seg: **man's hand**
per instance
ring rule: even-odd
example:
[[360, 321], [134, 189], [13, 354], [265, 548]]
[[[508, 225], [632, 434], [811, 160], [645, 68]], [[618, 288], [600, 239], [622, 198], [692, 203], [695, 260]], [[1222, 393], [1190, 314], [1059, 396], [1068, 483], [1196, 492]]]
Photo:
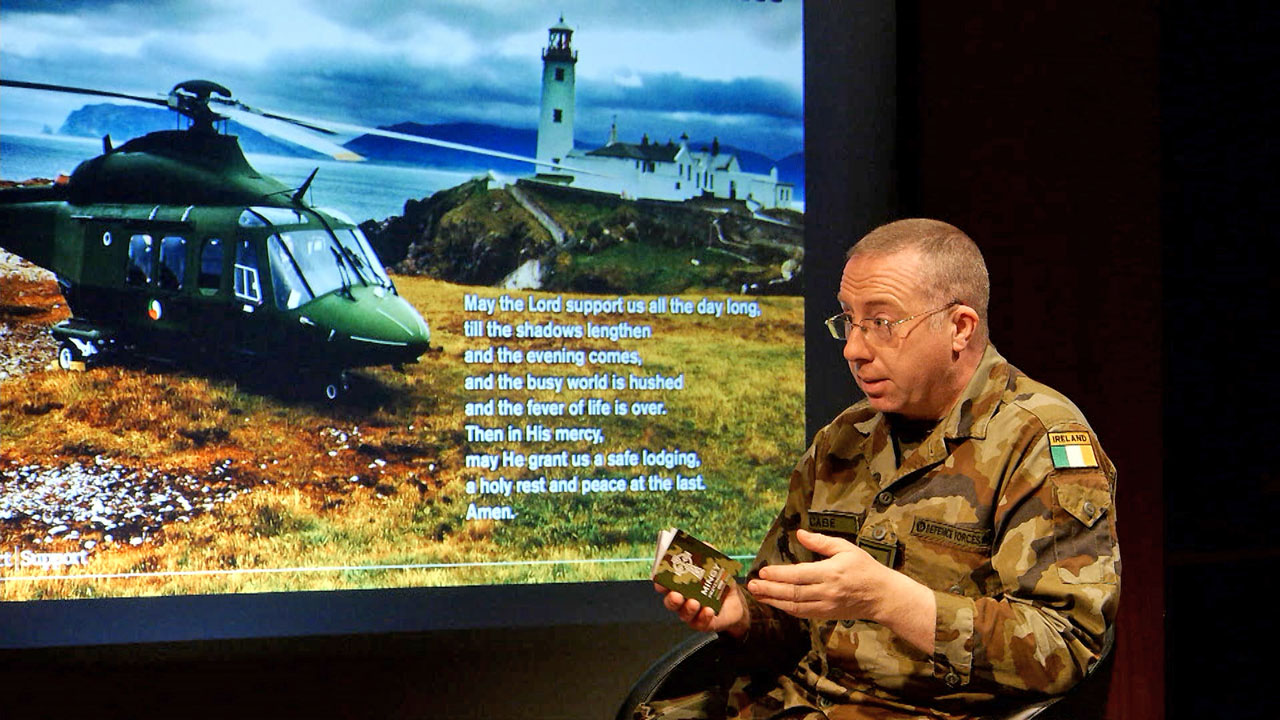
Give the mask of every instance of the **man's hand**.
[[804, 547], [826, 558], [818, 561], [788, 565], [771, 565], [761, 569], [758, 579], [754, 579], [747, 585], [751, 593], [762, 602], [799, 617], [814, 619], [877, 619], [888, 574], [894, 572], [878, 562], [862, 549], [846, 539], [810, 532], [802, 529], [797, 531], [797, 538]]
[[761, 602], [801, 618], [869, 620], [885, 625], [916, 647], [928, 653], [933, 652], [936, 623], [936, 602], [932, 590], [904, 575], [882, 565], [863, 550], [847, 540], [800, 529], [796, 536], [804, 547], [826, 558], [818, 561], [788, 565], [770, 565], [761, 569], [759, 576], [748, 583], [747, 589]]
[[726, 594], [718, 614], [709, 607], [704, 607], [697, 599], [685, 598], [682, 594], [655, 583], [655, 590], [663, 596], [663, 605], [693, 629], [704, 632], [727, 632], [735, 637], [743, 637], [749, 626], [749, 616], [740, 594], [740, 589], [735, 582]]

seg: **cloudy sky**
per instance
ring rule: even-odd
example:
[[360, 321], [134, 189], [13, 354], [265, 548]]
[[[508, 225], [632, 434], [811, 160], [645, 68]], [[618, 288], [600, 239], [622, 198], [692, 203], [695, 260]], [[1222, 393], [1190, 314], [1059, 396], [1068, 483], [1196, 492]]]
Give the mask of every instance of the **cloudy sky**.
[[[407, 120], [425, 123], [479, 121], [515, 127], [536, 127], [546, 29], [564, 15], [577, 51], [577, 139], [591, 144], [602, 143], [615, 116], [622, 141], [638, 142], [643, 133], [660, 142], [687, 132], [695, 141], [712, 138], [779, 158], [803, 148], [801, 3], [797, 0], [555, 0], [381, 0], [361, 2], [342, 0], [44, 0], [5, 0], [0, 7], [0, 77], [148, 95], [167, 92], [177, 82], [198, 78], [219, 81], [246, 104], [274, 111], [364, 125], [385, 125]], [[0, 94], [0, 132], [37, 132], [44, 124], [57, 128], [68, 112], [91, 100], [6, 88]]]

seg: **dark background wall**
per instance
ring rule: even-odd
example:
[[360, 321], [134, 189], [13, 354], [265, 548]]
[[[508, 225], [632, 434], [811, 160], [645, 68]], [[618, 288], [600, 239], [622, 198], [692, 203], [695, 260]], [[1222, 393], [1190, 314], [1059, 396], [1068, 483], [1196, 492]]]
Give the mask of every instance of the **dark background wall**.
[[951, 3], [900, 3], [904, 59], [915, 58], [915, 67], [903, 67], [901, 163], [904, 211], [945, 218], [968, 230], [985, 249], [993, 274], [992, 335], [1002, 352], [1025, 371], [1064, 391], [1082, 407], [1120, 470], [1118, 501], [1124, 570], [1117, 653], [1107, 718], [1271, 717], [1261, 709], [1268, 682], [1258, 639], [1274, 637], [1278, 623], [1262, 585], [1280, 567], [1274, 520], [1280, 507], [1280, 486], [1267, 448], [1275, 442], [1277, 385], [1272, 377], [1280, 349], [1274, 319], [1277, 283], [1269, 261], [1277, 166], [1274, 112], [1277, 14], [1252, 3], [1159, 3], [1009, 3], [990, 13]]
[[[846, 158], [810, 182], [827, 182], [828, 195], [810, 193], [810, 202], [829, 211], [814, 257], [836, 257], [859, 234], [894, 215], [929, 215], [952, 221], [974, 236], [987, 254], [993, 275], [992, 336], [1003, 353], [1026, 372], [1064, 391], [1082, 407], [1120, 470], [1119, 516], [1125, 572], [1120, 631], [1108, 718], [1249, 716], [1265, 680], [1249, 649], [1275, 634], [1277, 622], [1254, 578], [1269, 576], [1280, 555], [1275, 529], [1280, 489], [1267, 449], [1274, 441], [1276, 333], [1272, 327], [1276, 282], [1266, 260], [1274, 235], [1262, 219], [1274, 198], [1275, 140], [1263, 99], [1274, 92], [1274, 15], [1231, 5], [1192, 3], [1009, 3], [979, 12], [964, 3], [903, 2], [892, 13], [862, 17], [836, 7], [837, 22], [808, 29], [810, 71], [836, 74], [857, 83], [898, 81], [897, 123], [868, 122], [857, 111], [858, 94], [810, 100], [809, 110], [848, 113], [848, 135], [810, 136], [809, 150]], [[460, 717], [608, 718], [633, 677], [684, 633], [679, 626], [656, 616], [643, 622], [375, 636], [27, 652], [0, 656], [0, 690], [7, 716], [181, 716]], [[833, 63], [823, 50], [850, 41], [854, 21], [898, 30], [899, 65]], [[832, 358], [809, 353], [814, 392], [836, 409], [853, 394], [834, 351]], [[812, 263], [809, 310], [828, 307], [839, 268]], [[898, 178], [896, 188], [867, 179], [886, 169]], [[868, 138], [873, 151], [853, 153]]]
[[1280, 15], [1264, 5], [1240, 2], [1212, 5], [1184, 0], [1162, 6], [1160, 95], [1162, 102], [1162, 214], [1165, 303], [1165, 369], [1167, 681], [1170, 717], [1275, 717], [1273, 681], [1265, 663], [1264, 642], [1280, 633], [1280, 616], [1260, 609], [1271, 606], [1270, 579], [1280, 570], [1280, 543], [1276, 531], [1280, 508], [1280, 481], [1271, 451], [1277, 437], [1276, 409], [1280, 394], [1274, 371], [1280, 358], [1280, 334], [1276, 331], [1277, 279], [1269, 246], [1275, 242], [1276, 169], [1280, 164], [1275, 118]]
[[944, 218], [967, 230], [982, 246], [992, 277], [991, 336], [1002, 353], [1026, 373], [1064, 392], [1081, 407], [1119, 470], [1117, 513], [1123, 564], [1122, 595], [1110, 709], [1112, 718], [1163, 717], [1163, 541], [1162, 333], [1158, 17], [1152, 8], [1136, 4], [1012, 4], [1001, 12], [978, 14], [921, 2], [914, 35], [902, 39], [919, 47], [914, 77], [914, 108], [903, 113], [917, 120], [916, 143], [905, 143], [906, 204], [912, 212]]

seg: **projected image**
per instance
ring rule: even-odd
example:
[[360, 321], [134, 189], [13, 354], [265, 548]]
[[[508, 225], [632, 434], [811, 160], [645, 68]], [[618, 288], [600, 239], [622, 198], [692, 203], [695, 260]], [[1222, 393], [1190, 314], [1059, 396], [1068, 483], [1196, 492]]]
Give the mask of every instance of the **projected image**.
[[737, 557], [753, 555], [804, 443], [803, 331], [804, 193], [801, 5], [797, 2], [386, 3], [350, 7], [308, 3], [194, 3], [175, 1], [58, 8], [6, 3], [0, 67], [0, 599], [18, 600], [647, 579], [659, 529], [677, 526]]

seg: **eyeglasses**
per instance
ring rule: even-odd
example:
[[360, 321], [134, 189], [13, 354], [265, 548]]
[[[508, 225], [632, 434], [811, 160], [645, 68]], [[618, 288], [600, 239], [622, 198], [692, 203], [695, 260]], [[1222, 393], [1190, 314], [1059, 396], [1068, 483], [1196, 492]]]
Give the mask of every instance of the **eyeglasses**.
[[853, 327], [860, 329], [867, 340], [880, 344], [890, 343], [894, 338], [894, 329], [899, 326], [911, 320], [931, 315], [961, 304], [961, 300], [954, 300], [943, 306], [909, 316], [899, 320], [893, 321], [883, 318], [877, 318], [855, 322], [847, 312], [841, 313], [827, 319], [823, 322], [833, 337], [840, 340], [846, 340]]

